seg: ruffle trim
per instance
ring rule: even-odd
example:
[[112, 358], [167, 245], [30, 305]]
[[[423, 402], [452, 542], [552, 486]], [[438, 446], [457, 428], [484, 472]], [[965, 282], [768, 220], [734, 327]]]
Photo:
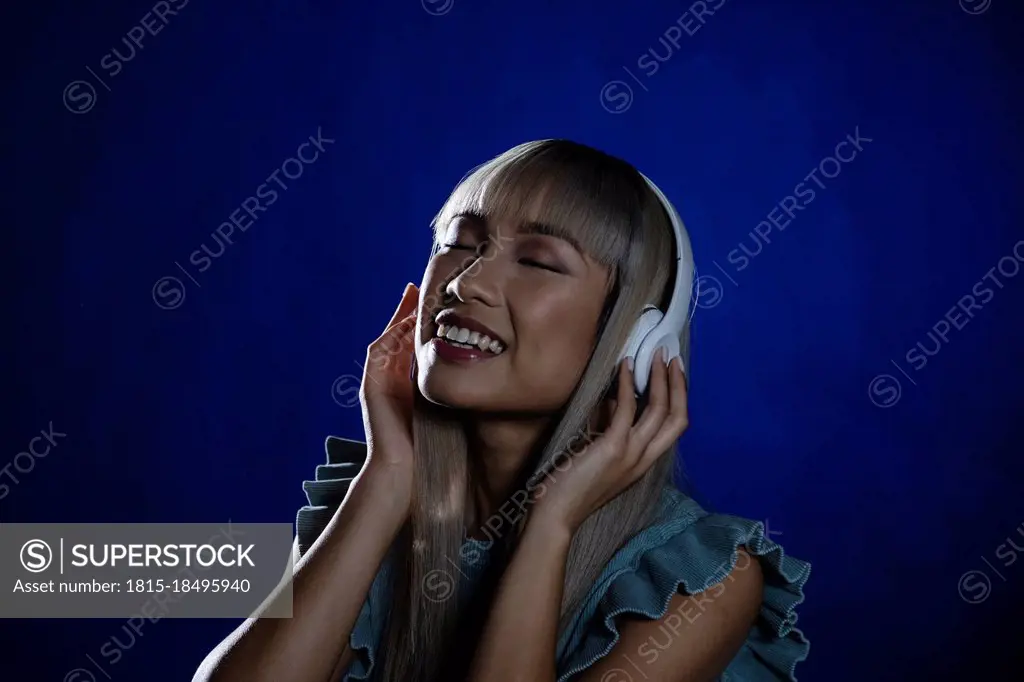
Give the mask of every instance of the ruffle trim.
[[[362, 467], [366, 456], [366, 445], [358, 441], [330, 436], [325, 441], [327, 463], [316, 467], [315, 480], [302, 482], [308, 503], [297, 511], [296, 526], [300, 556], [305, 554], [323, 531], [344, 499], [354, 478]], [[373, 605], [377, 603], [388, 578], [388, 561], [385, 560], [373, 583], [350, 635], [350, 648], [354, 655], [347, 671], [341, 678], [341, 682], [367, 680], [373, 669], [376, 644], [374, 638], [379, 629], [379, 615]]]
[[[738, 562], [741, 545], [760, 561], [764, 577], [764, 593], [759, 617], [742, 648], [723, 674], [721, 680], [782, 680], [796, 682], [795, 666], [809, 656], [810, 643], [796, 626], [796, 607], [805, 600], [803, 590], [812, 569], [808, 562], [785, 555], [783, 548], [765, 535], [764, 524], [732, 515], [708, 514], [693, 500], [674, 490], [666, 492], [663, 520], [644, 530], [617, 553], [591, 590], [591, 594], [569, 628], [560, 638], [558, 650], [562, 659], [565, 651], [572, 652], [559, 667], [558, 682], [563, 682], [605, 656], [621, 638], [614, 619], [625, 612], [658, 620], [666, 614], [670, 600], [679, 591], [690, 594], [704, 591], [726, 579]], [[348, 488], [365, 461], [366, 445], [362, 442], [330, 436], [325, 442], [328, 464], [317, 466], [315, 480], [302, 483], [309, 503], [297, 512], [297, 531], [300, 555], [305, 553], [323, 531], [347, 493]], [[387, 611], [381, 611], [391, 562], [385, 559], [349, 637], [354, 658], [341, 682], [367, 680], [373, 671], [376, 637]]]
[[808, 657], [810, 643], [796, 626], [796, 606], [804, 601], [803, 589], [812, 568], [808, 562], [786, 555], [781, 546], [765, 536], [764, 524], [739, 517], [703, 512], [695, 502], [677, 492], [682, 501], [675, 501], [675, 517], [647, 529], [627, 544], [609, 564], [609, 570], [600, 577], [569, 631], [565, 633], [558, 650], [572, 652], [559, 668], [558, 682], [569, 679], [607, 654], [621, 638], [614, 618], [626, 612], [657, 620], [666, 614], [671, 598], [679, 591], [688, 594], [700, 593], [725, 580], [739, 560], [738, 549], [743, 546], [760, 561], [764, 578], [763, 600], [759, 616], [744, 645], [720, 679], [796, 681], [795, 666]]
[[321, 534], [347, 493], [352, 481], [361, 469], [366, 457], [366, 445], [358, 441], [330, 436], [325, 441], [327, 463], [316, 467], [315, 480], [303, 482], [303, 489], [309, 503], [298, 510], [296, 518], [296, 529], [298, 537], [300, 555], [303, 555]]
[[353, 658], [345, 674], [341, 677], [341, 682], [368, 680], [374, 666], [374, 654], [376, 646], [373, 635], [374, 631], [373, 627], [370, 601], [368, 598], [364, 603], [349, 638]]

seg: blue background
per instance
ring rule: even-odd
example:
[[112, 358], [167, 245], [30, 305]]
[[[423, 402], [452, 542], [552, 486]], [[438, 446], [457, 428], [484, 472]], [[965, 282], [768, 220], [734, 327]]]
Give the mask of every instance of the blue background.
[[[540, 2], [208, 2], [192, 0], [113, 75], [100, 64], [154, 5], [149, 2], [23, 6], [7, 18], [4, 210], [13, 244], [5, 249], [5, 404], [0, 465], [7, 465], [47, 424], [68, 435], [0, 498], [0, 522], [293, 522], [328, 435], [362, 436], [351, 383], [368, 344], [387, 322], [407, 281], [419, 282], [430, 247], [429, 220], [464, 171], [515, 144], [542, 137], [568, 137], [622, 156], [653, 177], [677, 204], [689, 228], [706, 293], [695, 321], [690, 428], [681, 447], [687, 470], [703, 501], [719, 510], [768, 521], [772, 538], [815, 565], [798, 623], [812, 641], [811, 657], [797, 669], [801, 680], [904, 680], [1021, 679], [1020, 615], [1024, 562], [996, 558], [1008, 536], [1024, 547], [1022, 370], [1024, 275], [996, 275], [1003, 286], [918, 369], [905, 358], [918, 342], [934, 351], [928, 332], [1024, 237], [1019, 42], [1022, 8], [1004, 0], [972, 15], [953, 0], [804, 2], [728, 0], [691, 35], [669, 28], [688, 10], [685, 3]], [[60, 681], [75, 667], [101, 680], [183, 680], [236, 621], [159, 621], [131, 640], [119, 620], [3, 621], [0, 679]], [[335, 141], [202, 273], [189, 259], [219, 226], [318, 128]], [[857, 131], [871, 139], [741, 271], [729, 255], [743, 244], [756, 251], [751, 232], [847, 135]], [[184, 299], [157, 294], [153, 288], [164, 276], [181, 279]], [[637, 63], [652, 47], [664, 60], [654, 74]], [[99, 653], [115, 636], [124, 647], [116, 664]]]

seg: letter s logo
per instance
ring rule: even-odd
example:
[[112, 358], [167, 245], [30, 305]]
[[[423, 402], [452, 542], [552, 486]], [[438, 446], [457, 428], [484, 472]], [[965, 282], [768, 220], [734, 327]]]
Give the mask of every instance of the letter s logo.
[[25, 543], [22, 547], [20, 554], [20, 559], [24, 568], [30, 572], [35, 573], [39, 573], [47, 569], [52, 562], [52, 551], [47, 543], [38, 539], [33, 539]]

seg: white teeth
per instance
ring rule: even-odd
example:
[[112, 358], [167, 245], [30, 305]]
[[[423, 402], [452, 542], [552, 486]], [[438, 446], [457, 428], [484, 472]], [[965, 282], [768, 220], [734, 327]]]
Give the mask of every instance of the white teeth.
[[436, 334], [437, 338], [442, 338], [455, 345], [468, 348], [476, 347], [483, 351], [488, 351], [495, 354], [499, 354], [504, 351], [504, 346], [500, 341], [475, 331], [444, 324], [439, 324]]

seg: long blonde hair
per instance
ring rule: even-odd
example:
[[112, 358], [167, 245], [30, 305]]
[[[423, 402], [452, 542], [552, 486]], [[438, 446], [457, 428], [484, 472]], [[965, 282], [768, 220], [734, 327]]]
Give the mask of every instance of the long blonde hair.
[[[557, 457], [566, 453], [579, 433], [589, 430], [592, 417], [612, 384], [617, 358], [642, 307], [650, 301], [664, 308], [674, 266], [675, 241], [667, 215], [636, 169], [626, 162], [589, 147], [565, 140], [546, 140], [522, 144], [475, 168], [460, 182], [434, 219], [435, 237], [442, 236], [452, 215], [471, 210], [513, 221], [531, 220], [566, 229], [592, 258], [611, 267], [613, 275], [599, 337], [582, 376], [562, 411], [556, 415], [543, 447], [525, 467], [523, 482], [549, 469]], [[410, 519], [397, 538], [391, 612], [375, 678], [381, 682], [438, 682], [442, 662], [450, 656], [468, 659], [476, 642], [455, 642], [460, 616], [457, 597], [439, 601], [424, 592], [425, 581], [444, 570], [454, 583], [448, 590], [458, 593], [458, 571], [450, 571], [452, 558], [457, 561], [466, 538], [465, 513], [472, 476], [464, 424], [453, 411], [431, 404], [417, 392], [413, 421], [415, 452], [415, 498]], [[559, 624], [562, 631], [607, 562], [626, 541], [651, 523], [663, 487], [671, 481], [674, 446], [637, 482], [589, 517], [574, 535], [567, 562]], [[522, 528], [522, 522], [504, 537], [500, 562], [506, 561]], [[689, 368], [689, 323], [679, 338], [685, 368]], [[456, 652], [457, 645], [470, 645]]]

